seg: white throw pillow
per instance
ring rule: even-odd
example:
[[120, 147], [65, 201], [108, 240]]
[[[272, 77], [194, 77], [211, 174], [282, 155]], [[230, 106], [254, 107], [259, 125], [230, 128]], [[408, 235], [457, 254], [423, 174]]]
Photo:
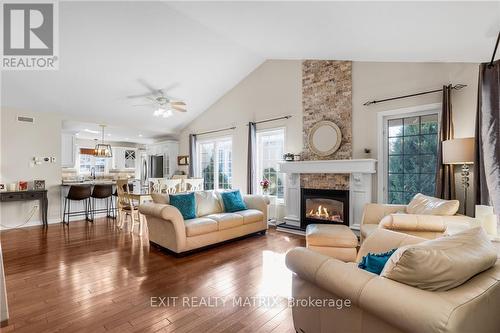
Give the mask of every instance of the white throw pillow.
[[210, 191], [195, 191], [196, 211], [196, 217], [200, 217], [212, 214], [222, 213], [223, 211], [221, 206], [220, 201], [214, 191], [208, 190]]
[[417, 193], [407, 206], [407, 213], [411, 214], [434, 215], [455, 215], [459, 208], [459, 200], [445, 200]]
[[457, 287], [477, 274], [495, 265], [497, 258], [496, 250], [485, 232], [480, 226], [460, 232], [453, 235], [426, 241], [413, 245], [401, 247], [390, 257], [381, 273], [381, 276], [418, 288], [431, 291], [445, 291]]

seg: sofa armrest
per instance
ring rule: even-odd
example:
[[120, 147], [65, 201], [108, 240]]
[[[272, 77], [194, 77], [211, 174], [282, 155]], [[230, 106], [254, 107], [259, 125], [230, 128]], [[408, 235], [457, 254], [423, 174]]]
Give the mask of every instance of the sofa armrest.
[[443, 232], [447, 229], [444, 221], [443, 216], [432, 215], [410, 214], [389, 214], [380, 221], [379, 226], [381, 228], [397, 231], [418, 231], [439, 232]]
[[175, 233], [175, 237], [177, 242], [180, 247], [185, 243], [186, 235], [184, 220], [181, 213], [176, 207], [169, 205], [165, 204], [151, 203], [144, 203], [139, 206], [139, 212], [145, 216], [148, 223], [148, 228], [150, 223], [158, 224], [160, 225], [163, 223], [170, 223], [173, 227]]
[[361, 224], [378, 224], [382, 219], [384, 217], [390, 214], [399, 212], [406, 213], [406, 205], [396, 205], [382, 204], [370, 203], [365, 205], [361, 222]]
[[359, 269], [355, 263], [346, 263], [331, 257], [323, 255], [305, 248], [296, 248], [289, 251], [286, 256], [286, 263], [287, 267], [301, 278], [322, 288], [333, 294], [345, 299], [349, 299], [354, 305], [358, 304], [359, 297], [365, 285], [372, 279], [378, 276], [363, 270]]
[[260, 211], [264, 214], [265, 218], [264, 221], [268, 222], [267, 221], [267, 212], [268, 214], [267, 208], [270, 202], [268, 197], [261, 195], [244, 195], [243, 198], [244, 202], [248, 209], [255, 209]]

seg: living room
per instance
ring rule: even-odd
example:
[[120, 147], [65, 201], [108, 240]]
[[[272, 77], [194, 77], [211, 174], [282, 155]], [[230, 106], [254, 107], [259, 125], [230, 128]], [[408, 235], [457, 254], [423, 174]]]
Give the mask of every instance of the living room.
[[[500, 204], [499, 75], [500, 2], [121, 2], [45, 1], [39, 6], [3, 2], [3, 45], [1, 78], [0, 227], [2, 261], [0, 310], [1, 332], [83, 331], [248, 332], [499, 332], [500, 320], [493, 311], [500, 302], [499, 225]], [[28, 22], [27, 28], [13, 22]]]

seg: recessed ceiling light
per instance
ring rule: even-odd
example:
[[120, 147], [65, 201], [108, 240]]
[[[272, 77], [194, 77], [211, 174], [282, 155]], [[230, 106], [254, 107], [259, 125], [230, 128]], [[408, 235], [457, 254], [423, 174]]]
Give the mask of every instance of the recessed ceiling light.
[[80, 134], [79, 132], [74, 135], [78, 136], [80, 135]]
[[141, 134], [137, 135], [140, 137], [143, 137], [143, 135]]
[[129, 140], [129, 138], [125, 138], [125, 140]]
[[109, 133], [106, 135], [109, 137], [112, 135]]

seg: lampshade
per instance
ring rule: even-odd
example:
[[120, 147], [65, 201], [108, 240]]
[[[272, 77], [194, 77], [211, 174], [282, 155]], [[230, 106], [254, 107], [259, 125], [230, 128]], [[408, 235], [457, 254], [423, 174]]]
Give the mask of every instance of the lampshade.
[[443, 164], [472, 164], [474, 160], [474, 138], [461, 138], [448, 140], [443, 141], [442, 146]]
[[95, 146], [94, 153], [95, 156], [100, 157], [108, 158], [112, 157], [112, 149], [110, 144], [105, 144], [104, 141], [104, 131], [105, 125], [99, 125], [102, 129], [102, 141]]

